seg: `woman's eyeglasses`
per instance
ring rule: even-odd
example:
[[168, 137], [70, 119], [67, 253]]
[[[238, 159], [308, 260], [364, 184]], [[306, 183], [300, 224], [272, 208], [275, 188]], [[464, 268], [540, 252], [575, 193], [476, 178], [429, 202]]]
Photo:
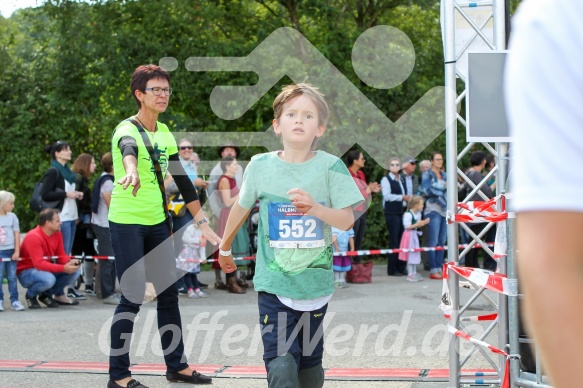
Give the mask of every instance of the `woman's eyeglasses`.
[[192, 150], [193, 148], [193, 146], [180, 146], [179, 149], [182, 150]]
[[165, 95], [168, 96], [172, 95], [172, 88], [153, 87], [151, 88], [145, 88], [146, 92], [147, 90], [151, 90], [152, 91], [154, 96], [161, 96], [163, 91]]

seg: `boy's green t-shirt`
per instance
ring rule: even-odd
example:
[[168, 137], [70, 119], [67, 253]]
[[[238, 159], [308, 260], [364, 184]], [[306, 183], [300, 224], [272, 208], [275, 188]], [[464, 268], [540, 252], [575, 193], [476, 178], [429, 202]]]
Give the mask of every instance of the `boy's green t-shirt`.
[[299, 188], [309, 193], [315, 201], [335, 209], [358, 206], [364, 199], [343, 162], [338, 158], [320, 150], [309, 160], [303, 163], [287, 163], [279, 157], [279, 151], [255, 155], [246, 168], [238, 204], [244, 208], [249, 209], [255, 205], [257, 199], [260, 200], [257, 262], [254, 279], [254, 289], [294, 299], [308, 300], [333, 294], [333, 280], [332, 259], [333, 255], [331, 229], [329, 225], [314, 217], [305, 215], [296, 211], [287, 192], [294, 188]]
[[[128, 136], [135, 138], [138, 149], [138, 170], [141, 186], [134, 198], [131, 186], [124, 190], [122, 185], [115, 184], [110, 205], [108, 219], [116, 223], [125, 224], [155, 225], [165, 221], [161, 192], [155, 175], [154, 168], [147, 149], [144, 144], [142, 137], [136, 126], [129, 122], [124, 120], [115, 128], [112, 139], [112, 153], [114, 169], [115, 182], [125, 176], [125, 170], [123, 166], [122, 157], [118, 144], [121, 137]], [[164, 123], [157, 122], [157, 131], [153, 134], [146, 130], [151, 143], [158, 156], [164, 177], [167, 170], [169, 157], [178, 152], [175, 138]]]

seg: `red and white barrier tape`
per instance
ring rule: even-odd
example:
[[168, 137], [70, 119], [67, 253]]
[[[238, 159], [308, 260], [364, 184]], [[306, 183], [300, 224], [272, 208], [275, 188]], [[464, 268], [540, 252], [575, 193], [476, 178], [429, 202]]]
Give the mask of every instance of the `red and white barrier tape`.
[[451, 334], [470, 342], [474, 344], [488, 349], [493, 353], [502, 355], [506, 357], [504, 376], [502, 376], [502, 382], [500, 388], [511, 388], [510, 379], [510, 366], [509, 362], [510, 358], [518, 358], [521, 356], [515, 355], [510, 355], [504, 351], [489, 344], [483, 341], [477, 339], [461, 331], [450, 325], [448, 325], [448, 330]]
[[[495, 320], [498, 316], [498, 314], [496, 313], [491, 313], [493, 314], [488, 314], [476, 316], [473, 316], [459, 317], [459, 320], [468, 322], [470, 321], [474, 322], [479, 321], [491, 321]], [[449, 314], [444, 314], [444, 318], [451, 319], [451, 315]]]
[[[425, 247], [410, 249], [387, 249], [367, 250], [336, 252], [333, 255], [354, 256], [359, 256], [378, 255], [395, 253], [406, 252], [423, 252], [447, 250], [448, 246], [439, 246], [437, 247]], [[102, 256], [96, 255], [92, 256], [73, 255], [66, 258], [86, 259], [107, 260], [115, 260], [114, 256]], [[234, 258], [235, 261], [240, 260], [255, 260], [256, 256], [246, 256], [244, 257], [238, 257]], [[42, 259], [49, 260], [55, 260], [59, 258], [58, 256], [53, 256], [49, 257], [47, 256]], [[470, 244], [458, 244], [458, 249], [464, 249]], [[0, 258], [0, 261], [6, 262], [12, 260], [9, 258]], [[475, 244], [472, 248], [480, 248], [480, 244]], [[214, 262], [214, 259], [208, 259], [206, 263]], [[494, 243], [487, 243], [488, 246], [494, 246]]]
[[[457, 203], [458, 212], [454, 214], [450, 212], [447, 212], [446, 217], [448, 223], [465, 223], [470, 222], [474, 223], [479, 222], [498, 222], [515, 217], [514, 213], [506, 213], [505, 194], [501, 194], [487, 201], [469, 201], [466, 203]], [[502, 211], [496, 211], [495, 207], [498, 200], [500, 200]]]

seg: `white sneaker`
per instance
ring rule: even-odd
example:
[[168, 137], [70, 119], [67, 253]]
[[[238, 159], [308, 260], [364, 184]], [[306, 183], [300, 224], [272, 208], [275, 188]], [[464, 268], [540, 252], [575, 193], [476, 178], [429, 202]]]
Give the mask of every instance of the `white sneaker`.
[[407, 274], [406, 280], [412, 282], [416, 282], [421, 281], [414, 275], [416, 274], [409, 274], [408, 276]]
[[0, 301], [0, 312], [4, 311], [3, 303], [4, 302]]
[[194, 291], [199, 297], [200, 298], [207, 298], [208, 296], [208, 294], [199, 289], [200, 290]]
[[340, 288], [346, 288], [350, 287], [345, 281], [341, 281], [340, 284]]
[[103, 299], [103, 303], [105, 304], [114, 305], [118, 305], [120, 302], [120, 298], [117, 294], [113, 294]]
[[198, 299], [201, 297], [193, 290], [189, 290], [188, 293], [188, 297], [194, 299]]
[[11, 303], [11, 309], [17, 311], [24, 311], [25, 309], [21, 302], [17, 300]]

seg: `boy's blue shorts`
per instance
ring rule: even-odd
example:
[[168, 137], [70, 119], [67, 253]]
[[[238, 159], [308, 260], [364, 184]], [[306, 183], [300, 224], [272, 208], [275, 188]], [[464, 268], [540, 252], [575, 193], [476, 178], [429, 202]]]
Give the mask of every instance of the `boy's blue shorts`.
[[310, 312], [296, 311], [283, 304], [276, 295], [264, 292], [258, 292], [259, 318], [264, 349], [263, 359], [267, 368], [270, 361], [279, 356], [289, 353], [294, 356], [298, 370], [307, 369], [321, 364], [323, 355], [324, 333], [323, 322], [327, 309], [327, 304], [321, 308]]

